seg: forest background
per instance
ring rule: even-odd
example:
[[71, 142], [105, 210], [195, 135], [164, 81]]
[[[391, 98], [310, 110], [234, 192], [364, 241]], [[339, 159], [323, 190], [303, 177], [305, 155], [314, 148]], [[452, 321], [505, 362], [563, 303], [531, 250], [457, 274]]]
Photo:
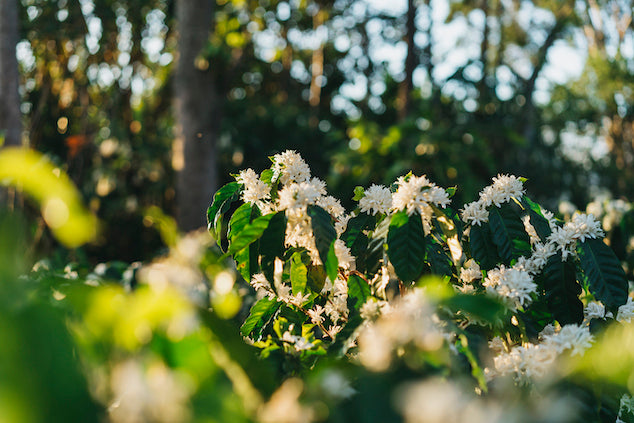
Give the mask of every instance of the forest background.
[[[182, 231], [202, 226], [213, 192], [241, 168], [267, 168], [269, 156], [288, 148], [300, 152], [337, 197], [351, 201], [354, 186], [389, 182], [411, 169], [416, 174], [425, 174], [442, 186], [461, 185], [453, 204], [466, 204], [500, 171], [528, 177], [527, 187], [541, 203], [553, 209], [564, 199], [581, 209], [596, 196], [633, 198], [634, 124], [632, 81], [634, 73], [634, 38], [631, 1], [410, 0], [398, 2], [359, 0], [314, 1], [236, 0], [206, 1], [2, 0], [0, 45], [1, 99], [0, 122], [6, 145], [25, 144], [47, 155], [70, 176], [103, 226], [98, 240], [76, 254], [91, 262], [114, 260], [130, 261], [151, 259], [163, 246], [146, 212], [153, 205], [176, 217]], [[57, 247], [40, 222], [39, 250], [48, 252]], [[9, 196], [10, 207], [23, 201]]]

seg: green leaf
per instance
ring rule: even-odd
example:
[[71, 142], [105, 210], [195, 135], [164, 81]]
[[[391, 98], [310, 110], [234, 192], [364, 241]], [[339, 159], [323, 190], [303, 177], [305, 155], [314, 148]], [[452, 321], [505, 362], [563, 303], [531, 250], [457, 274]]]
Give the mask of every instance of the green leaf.
[[256, 218], [260, 215], [259, 210], [255, 207], [248, 203], [240, 205], [233, 214], [229, 222], [228, 233], [230, 240], [230, 245], [233, 239], [237, 237], [240, 232]]
[[499, 255], [505, 264], [510, 265], [513, 260], [521, 256], [530, 254], [531, 249], [529, 236], [525, 231], [523, 223], [519, 215], [513, 210], [509, 204], [503, 204], [501, 208], [495, 207], [491, 207], [489, 213], [489, 223], [492, 235], [492, 239], [498, 250]]
[[234, 259], [236, 263], [236, 267], [239, 272], [246, 281], [250, 281], [253, 274], [257, 274], [259, 270], [258, 263], [258, 246], [256, 241], [246, 248], [244, 248], [234, 254]]
[[376, 223], [376, 217], [363, 213], [360, 214], [350, 219], [347, 224], [346, 231], [342, 234], [341, 238], [350, 250], [352, 255], [356, 257], [360, 256], [363, 251], [367, 248], [368, 242], [368, 237], [363, 232], [364, 230], [369, 229]]
[[336, 231], [333, 225], [332, 218], [328, 212], [319, 206], [310, 205], [307, 209], [307, 213], [311, 218], [311, 223], [315, 239], [315, 243], [321, 260], [331, 281], [335, 280], [338, 269], [338, 264], [336, 256], [334, 253], [334, 244], [336, 237]]
[[362, 324], [364, 320], [360, 315], [359, 311], [353, 308], [349, 304], [350, 314], [347, 321], [340, 332], [336, 336], [335, 340], [328, 349], [328, 353], [337, 358], [341, 358], [346, 353], [350, 343], [347, 342], [355, 333], [358, 327]]
[[379, 222], [369, 238], [368, 246], [366, 250], [357, 261], [358, 267], [360, 271], [364, 271], [372, 275], [376, 274], [384, 258], [386, 241], [389, 228], [390, 218], [385, 218]]
[[446, 240], [447, 245], [449, 249], [450, 256], [454, 264], [458, 265], [463, 255], [462, 247], [459, 238], [456, 223], [440, 209], [432, 204], [431, 206], [434, 212], [435, 220], [437, 227], [439, 226]]
[[387, 244], [388, 248], [387, 253], [398, 277], [405, 282], [410, 282], [415, 280], [421, 275], [424, 268], [425, 246], [425, 236], [421, 216], [416, 213], [409, 217], [405, 211], [401, 211], [394, 214], [391, 219], [387, 239]]
[[237, 235], [232, 236], [232, 241], [227, 254], [234, 254], [259, 239], [268, 226], [269, 222], [276, 214], [270, 214], [258, 217], [249, 224], [244, 227]]
[[272, 183], [272, 178], [274, 173], [272, 169], [264, 169], [266, 170], [262, 171], [260, 178], [261, 181], [269, 185], [273, 184]]
[[627, 301], [628, 289], [628, 284], [626, 276], [617, 257], [611, 249], [600, 239], [588, 239], [578, 244], [578, 251], [581, 267], [588, 279], [590, 290], [594, 296], [604, 304], [609, 309], [614, 311]]
[[467, 337], [463, 334], [458, 336], [458, 341], [456, 342], [456, 346], [459, 352], [463, 354], [469, 363], [471, 368], [471, 374], [476, 381], [477, 381], [480, 388], [484, 393], [488, 393], [488, 389], [485, 374], [472, 350], [470, 349]]
[[336, 256], [334, 243], [332, 243], [328, 252], [327, 260], [324, 265], [326, 272], [330, 280], [334, 282], [337, 276], [338, 272], [338, 260]]
[[217, 215], [227, 211], [232, 201], [233, 201], [238, 197], [241, 185], [236, 182], [230, 182], [218, 190], [214, 195], [213, 201], [210, 207], [208, 208], [207, 213], [208, 230], [211, 230], [213, 224], [218, 220]]
[[506, 312], [506, 307], [498, 300], [484, 293], [476, 293], [474, 294], [456, 294], [447, 299], [442, 301], [441, 305], [445, 306], [455, 313], [464, 313], [467, 317], [472, 318], [480, 322], [487, 322], [494, 325], [498, 322], [502, 320]]
[[307, 276], [307, 269], [306, 265], [302, 261], [302, 253], [298, 251], [294, 253], [291, 257], [290, 277], [291, 281], [292, 290], [292, 294], [295, 295], [306, 292]]
[[556, 320], [562, 325], [582, 322], [584, 318], [583, 308], [583, 304], [579, 298], [582, 289], [576, 279], [576, 266], [571, 262], [563, 260], [560, 252], [550, 257], [541, 274], [537, 279], [541, 289], [545, 296], [548, 309]]
[[347, 282], [348, 286], [348, 299], [354, 299], [355, 301], [354, 307], [358, 309], [366, 302], [371, 293], [370, 287], [367, 281], [365, 281], [361, 276], [352, 273], [349, 277]]
[[284, 210], [276, 213], [271, 219], [267, 227], [264, 231], [260, 239], [259, 248], [261, 258], [260, 262], [263, 274], [269, 283], [273, 284], [274, 267], [275, 257], [282, 258], [285, 250], [285, 234], [287, 223], [287, 219]]
[[277, 301], [276, 299], [272, 299], [265, 297], [258, 301], [251, 307], [249, 316], [245, 321], [240, 329], [241, 334], [244, 336], [250, 336], [257, 341], [262, 335], [263, 330], [273, 317], [282, 303]]
[[489, 227], [486, 223], [482, 225], [475, 225], [471, 227], [469, 238], [471, 255], [478, 263], [481, 268], [485, 270], [489, 270], [495, 267], [501, 260], [498, 254], [496, 246], [492, 238]]
[[432, 239], [428, 239], [426, 246], [426, 258], [425, 262], [429, 264], [431, 270], [431, 274], [441, 276], [446, 276], [451, 277], [453, 273], [452, 261], [450, 257], [439, 243]]
[[354, 192], [353, 201], [359, 201], [365, 196], [365, 192], [363, 187], [359, 186], [357, 186], [354, 188]]
[[522, 205], [528, 210], [530, 218], [530, 224], [534, 227], [537, 234], [543, 242], [545, 241], [552, 232], [550, 226], [549, 222], [544, 216], [540, 205], [534, 202], [528, 197], [524, 196], [522, 199]]
[[308, 271], [307, 276], [307, 287], [313, 292], [317, 294], [321, 292], [325, 284], [326, 279], [327, 275], [325, 270], [323, 266], [317, 266], [309, 264], [307, 266]]

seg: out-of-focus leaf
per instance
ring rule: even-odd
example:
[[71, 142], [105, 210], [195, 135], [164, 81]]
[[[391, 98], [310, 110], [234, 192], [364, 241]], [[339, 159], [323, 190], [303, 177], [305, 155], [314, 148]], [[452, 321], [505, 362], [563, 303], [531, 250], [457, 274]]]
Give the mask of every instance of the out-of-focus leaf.
[[97, 220], [95, 216], [85, 209], [81, 202], [79, 193], [68, 177], [61, 169], [57, 168], [44, 156], [34, 151], [21, 148], [5, 148], [0, 151], [0, 184], [13, 185], [24, 191], [39, 203], [43, 218], [58, 240], [66, 246], [73, 248], [93, 240], [97, 233]]

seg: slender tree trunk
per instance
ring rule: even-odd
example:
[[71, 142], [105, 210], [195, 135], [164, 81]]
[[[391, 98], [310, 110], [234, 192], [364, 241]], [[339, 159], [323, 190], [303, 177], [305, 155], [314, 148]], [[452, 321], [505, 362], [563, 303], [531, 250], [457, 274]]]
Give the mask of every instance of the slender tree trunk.
[[174, 96], [177, 121], [173, 155], [173, 166], [177, 174], [176, 192], [177, 220], [180, 229], [186, 231], [195, 229], [205, 225], [206, 219], [206, 210], [218, 185], [216, 147], [219, 119], [220, 99], [216, 91], [212, 70], [208, 61], [199, 55], [208, 41], [213, 22], [213, 2], [209, 0], [176, 0], [176, 13], [179, 37], [178, 42], [178, 58], [174, 84], [175, 91]]
[[20, 101], [18, 90], [19, 80], [18, 65], [16, 55], [16, 46], [19, 38], [18, 25], [18, 0], [0, 0], [0, 131], [5, 135], [4, 145], [21, 145], [21, 124]]
[[[320, 104], [321, 98], [321, 82], [320, 80], [323, 75], [324, 57], [324, 44], [323, 42], [312, 52], [311, 69], [311, 81], [309, 93], [309, 103], [313, 110], [317, 109]], [[323, 10], [319, 10], [313, 17], [313, 30], [317, 32], [324, 22], [326, 12]]]
[[[21, 137], [22, 127], [21, 122], [20, 101], [18, 89], [19, 83], [19, 74], [16, 53], [16, 46], [19, 38], [18, 19], [18, 0], [0, 0], [0, 140], [4, 137], [4, 146], [21, 146]], [[0, 187], [0, 206], [13, 207], [16, 199], [16, 189]]]
[[417, 66], [417, 56], [415, 42], [416, 26], [415, 22], [416, 12], [416, 7], [413, 0], [408, 0], [408, 7], [406, 17], [406, 31], [407, 53], [405, 61], [405, 78], [399, 89], [398, 102], [398, 110], [399, 120], [405, 119], [409, 113], [411, 108], [411, 94], [413, 90], [413, 74]]

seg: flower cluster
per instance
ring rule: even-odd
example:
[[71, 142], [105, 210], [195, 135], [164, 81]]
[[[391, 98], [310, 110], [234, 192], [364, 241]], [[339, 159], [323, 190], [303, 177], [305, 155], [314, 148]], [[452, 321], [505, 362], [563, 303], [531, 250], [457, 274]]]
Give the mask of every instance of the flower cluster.
[[564, 261], [570, 256], [574, 256], [577, 241], [583, 242], [587, 239], [592, 239], [602, 237], [605, 235], [598, 221], [596, 221], [593, 215], [584, 214], [578, 213], [573, 216], [572, 220], [561, 227], [556, 228], [551, 234], [548, 239], [548, 243], [553, 243], [562, 254]]
[[[298, 153], [291, 150], [272, 156], [273, 166], [272, 184], [280, 181], [282, 185], [278, 191], [275, 199], [271, 198], [271, 186], [258, 177], [257, 173], [251, 169], [241, 170], [235, 180], [243, 186], [241, 198], [245, 203], [249, 203], [258, 207], [263, 215], [280, 211], [285, 211], [287, 222], [285, 241], [287, 246], [304, 248], [309, 252], [314, 263], [321, 264], [319, 255], [312, 232], [311, 219], [307, 213], [307, 206], [316, 205], [322, 207], [335, 219], [337, 234], [341, 235], [345, 230], [346, 224], [350, 217], [337, 199], [327, 195], [325, 182], [315, 177], [311, 177], [310, 168]], [[344, 243], [338, 240], [335, 246], [335, 251], [341, 267], [348, 268], [354, 264], [354, 258]]]
[[410, 343], [423, 351], [433, 351], [438, 349], [443, 345], [444, 339], [443, 334], [434, 318], [434, 308], [421, 289], [415, 289], [389, 305], [383, 304], [381, 308], [382, 313], [378, 319], [371, 323], [367, 323], [361, 330], [358, 337], [359, 353], [359, 359], [364, 366], [373, 371], [383, 371], [388, 368], [392, 360], [393, 352]]
[[409, 216], [416, 213], [420, 215], [428, 232], [433, 213], [432, 205], [444, 208], [450, 203], [450, 197], [447, 191], [428, 180], [426, 176], [417, 176], [409, 174], [396, 179], [396, 190], [393, 194], [387, 187], [374, 184], [364, 192], [364, 196], [359, 201], [359, 207], [361, 212], [374, 215], [379, 214], [387, 215], [404, 210]]
[[515, 176], [500, 174], [493, 178], [493, 184], [486, 187], [481, 192], [477, 201], [465, 205], [462, 211], [462, 219], [466, 222], [472, 225], [477, 225], [488, 222], [489, 215], [488, 208], [492, 205], [499, 207], [513, 198], [520, 199], [524, 194], [523, 180]]
[[433, 204], [445, 208], [450, 202], [448, 193], [443, 189], [428, 180], [425, 175], [419, 177], [412, 175], [406, 175], [398, 178], [396, 182], [397, 186], [397, 190], [392, 197], [392, 211], [406, 211], [408, 215], [412, 215], [414, 212], [418, 212], [423, 217], [431, 215], [432, 211], [429, 204]]
[[360, 211], [366, 213], [374, 215], [378, 214], [388, 214], [392, 207], [392, 194], [387, 187], [380, 185], [372, 184], [366, 191], [365, 189], [364, 197], [359, 200]]
[[531, 294], [536, 294], [537, 286], [533, 281], [532, 276], [526, 271], [518, 267], [506, 268], [503, 264], [501, 266], [488, 272], [487, 276], [482, 285], [489, 291], [505, 299], [510, 300], [510, 304], [512, 308], [516, 309], [532, 301]]
[[273, 174], [272, 181], [274, 182], [280, 180], [282, 184], [296, 183], [300, 183], [308, 181], [310, 177], [310, 169], [308, 165], [298, 153], [292, 150], [288, 150], [282, 153], [274, 155], [272, 159], [273, 163]]
[[239, 174], [235, 177], [236, 181], [243, 186], [241, 198], [245, 203], [249, 203], [252, 205], [260, 205], [265, 200], [270, 199], [270, 187], [260, 179], [256, 172], [251, 169], [247, 169], [239, 172]]
[[[569, 351], [571, 355], [582, 355], [592, 344], [595, 338], [591, 335], [588, 327], [571, 324], [563, 326], [556, 332], [552, 326], [548, 325], [541, 334], [542, 341], [538, 344], [526, 343], [520, 346], [516, 346], [507, 351], [503, 351], [494, 358], [494, 369], [487, 369], [490, 376], [513, 374], [520, 383], [527, 383], [532, 380], [542, 378], [550, 374], [558, 357], [565, 351]], [[497, 344], [495, 350], [500, 351]]]

